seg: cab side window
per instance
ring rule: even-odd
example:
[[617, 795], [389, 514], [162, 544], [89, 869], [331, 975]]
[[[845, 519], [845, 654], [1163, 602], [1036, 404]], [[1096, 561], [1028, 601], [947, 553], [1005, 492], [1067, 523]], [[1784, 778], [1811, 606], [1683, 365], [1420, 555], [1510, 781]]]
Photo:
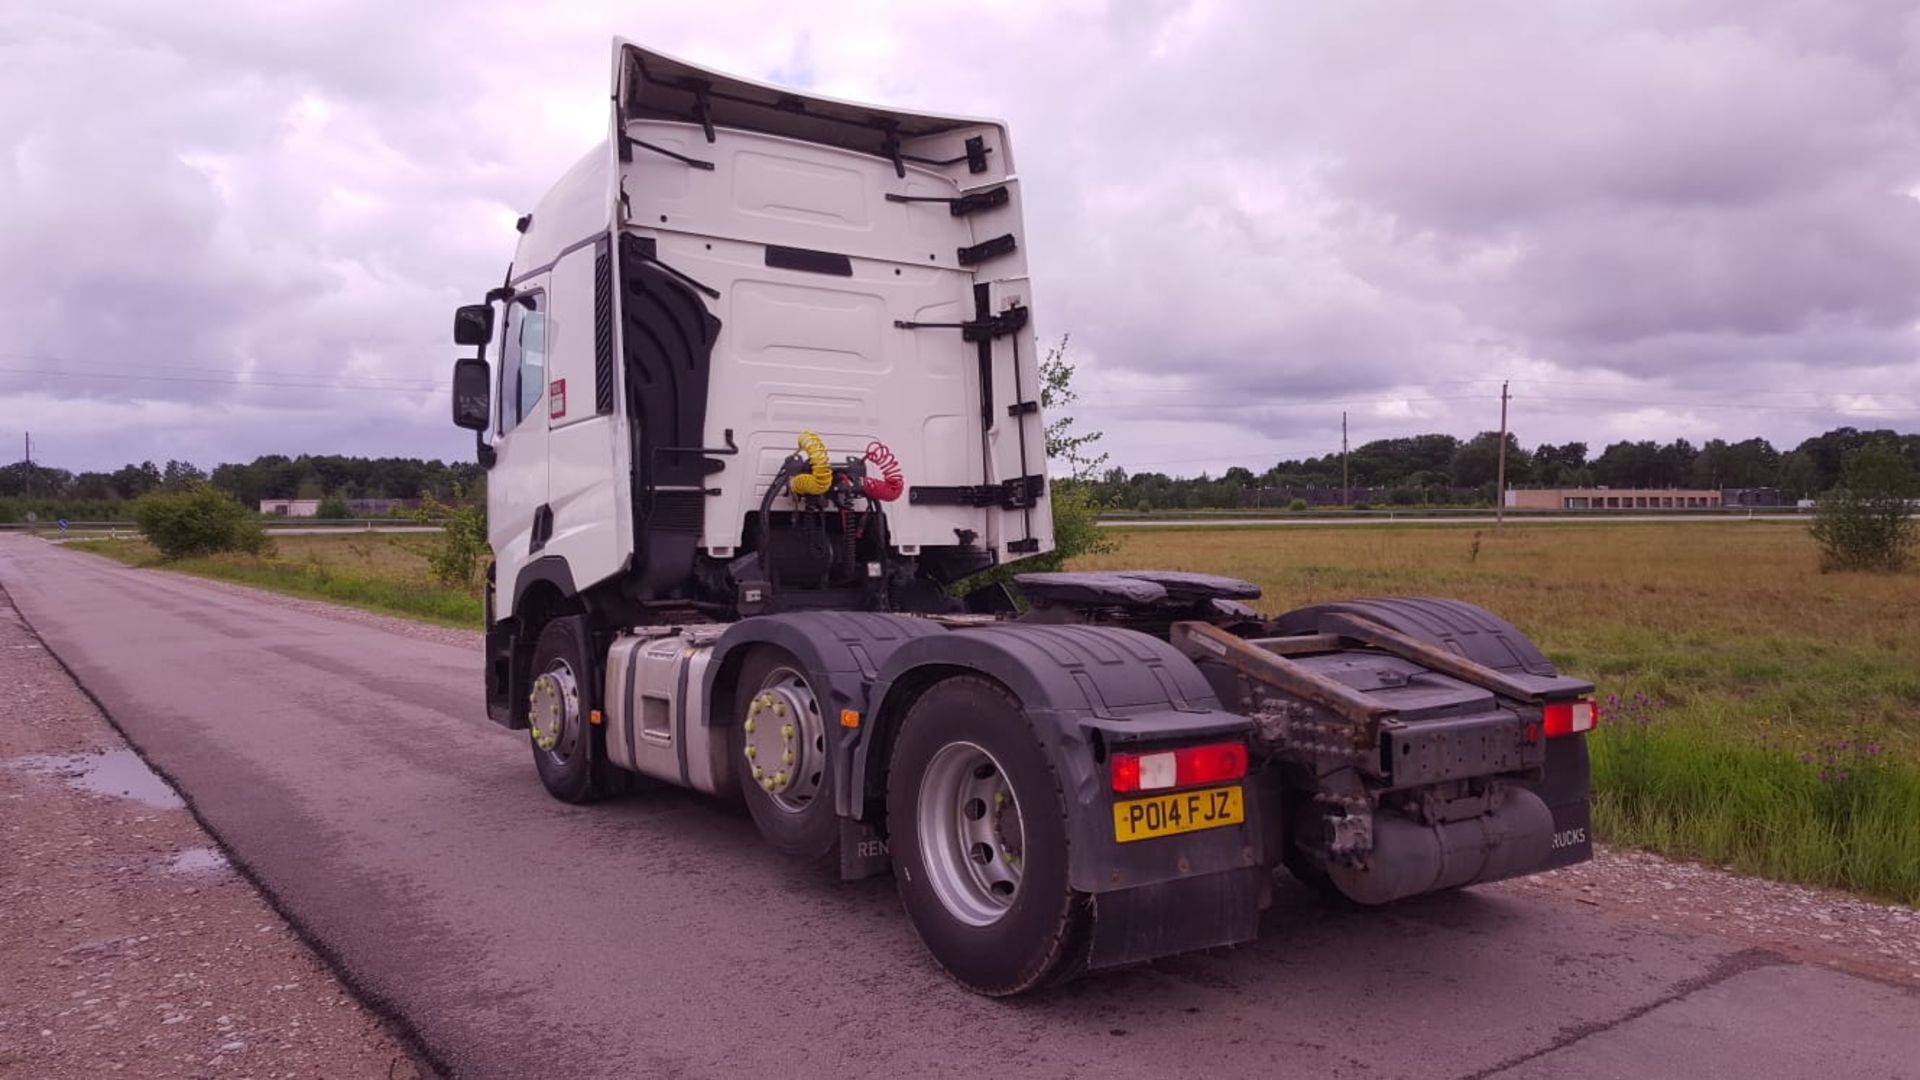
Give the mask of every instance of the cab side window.
[[500, 394], [500, 435], [510, 432], [534, 413], [546, 389], [546, 322], [543, 294], [533, 293], [516, 298], [508, 304]]

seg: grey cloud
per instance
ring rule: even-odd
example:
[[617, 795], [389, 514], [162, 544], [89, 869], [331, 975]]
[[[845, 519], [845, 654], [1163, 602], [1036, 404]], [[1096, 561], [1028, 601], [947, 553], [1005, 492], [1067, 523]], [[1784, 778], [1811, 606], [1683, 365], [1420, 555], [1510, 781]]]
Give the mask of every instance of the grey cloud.
[[1760, 386], [1814, 406], [1845, 390], [1915, 410], [1902, 414], [1700, 410], [1692, 438], [1761, 433], [1789, 442], [1834, 422], [1915, 424], [1920, 291], [1920, 14], [1892, 0], [1819, 5], [1749, 0], [1447, 6], [1368, 0], [1336, 5], [1154, 2], [1016, 6], [750, 3], [730, 8], [635, 11], [628, 5], [155, 5], [114, 0], [67, 12], [0, 15], [0, 311], [10, 329], [0, 366], [151, 372], [244, 371], [263, 381], [338, 382], [336, 390], [0, 374], [0, 436], [59, 411], [75, 435], [61, 462], [90, 467], [141, 457], [236, 458], [273, 450], [466, 454], [468, 442], [443, 424], [446, 309], [494, 284], [511, 248], [511, 219], [600, 133], [608, 37], [623, 32], [729, 71], [808, 82], [825, 94], [1003, 116], [1014, 123], [1042, 332], [1072, 331], [1086, 366], [1082, 416], [1136, 456], [1213, 466], [1329, 449], [1344, 401], [1363, 437], [1490, 427], [1486, 401], [1503, 375], [1532, 380], [1522, 438], [1605, 440], [1640, 432], [1645, 410], [1557, 401], [1604, 377], [1623, 401], [1708, 401], [1717, 387]]

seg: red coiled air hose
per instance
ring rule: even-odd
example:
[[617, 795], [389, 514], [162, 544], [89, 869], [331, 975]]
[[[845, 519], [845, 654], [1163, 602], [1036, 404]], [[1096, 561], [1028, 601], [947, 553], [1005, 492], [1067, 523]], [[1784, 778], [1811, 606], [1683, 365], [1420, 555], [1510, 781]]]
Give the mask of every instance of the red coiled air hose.
[[867, 445], [864, 458], [880, 471], [881, 477], [869, 476], [864, 478], [863, 491], [866, 496], [877, 501], [895, 501], [904, 491], [904, 480], [898, 460], [891, 450], [883, 443], [876, 440]]

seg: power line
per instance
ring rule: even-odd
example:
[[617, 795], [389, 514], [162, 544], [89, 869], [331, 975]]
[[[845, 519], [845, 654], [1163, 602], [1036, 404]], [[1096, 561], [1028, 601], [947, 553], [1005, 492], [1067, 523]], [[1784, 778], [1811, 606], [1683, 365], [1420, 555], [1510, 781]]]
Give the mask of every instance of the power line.
[[[1340, 406], [1391, 405], [1415, 403], [1489, 400], [1496, 395], [1400, 397], [1360, 400], [1310, 401], [1268, 403], [1244, 398], [1230, 401], [1180, 402], [1145, 400], [1134, 402], [1104, 402], [1108, 408], [1127, 408], [1151, 406], [1157, 408], [1252, 409], [1275, 411], [1317, 410]], [[1079, 401], [1092, 405], [1104, 404], [1096, 398], [1084, 397]]]
[[[1897, 415], [1920, 414], [1920, 404], [1905, 407], [1861, 406], [1834, 403], [1798, 405], [1649, 398], [1630, 399], [1567, 395], [1526, 394], [1518, 396], [1531, 401], [1547, 401], [1583, 404], [1606, 404], [1644, 408], [1688, 408], [1846, 414], [1852, 413]], [[1268, 403], [1245, 399], [1198, 402], [1143, 401], [1131, 402], [1102, 401], [1094, 398], [1083, 399], [1089, 404], [1108, 410], [1149, 408], [1156, 409], [1204, 409], [1250, 411], [1291, 411], [1314, 410], [1331, 406], [1392, 405], [1437, 402], [1483, 401], [1496, 399], [1499, 394], [1483, 395], [1406, 397], [1343, 401]]]
[[298, 389], [333, 390], [373, 390], [423, 392], [446, 391], [450, 384], [442, 384], [352, 381], [312, 382], [296, 382], [233, 377], [187, 376], [121, 372], [85, 372], [55, 369], [41, 369], [0, 366], [0, 372], [71, 378], [103, 379], [129, 381], [154, 381]]
[[[38, 365], [35, 370], [48, 370], [86, 374], [88, 369], [102, 370], [116, 374], [136, 374], [127, 371], [127, 365], [107, 365], [94, 361], [70, 359], [46, 354], [22, 353], [0, 351], [0, 362]], [[225, 365], [217, 366], [160, 363], [143, 359], [138, 362], [140, 370], [157, 369], [176, 371], [208, 373], [216, 375], [241, 377], [259, 374], [299, 378], [307, 373], [268, 368], [240, 369]], [[364, 376], [365, 381], [413, 383], [418, 381], [375, 376]]]

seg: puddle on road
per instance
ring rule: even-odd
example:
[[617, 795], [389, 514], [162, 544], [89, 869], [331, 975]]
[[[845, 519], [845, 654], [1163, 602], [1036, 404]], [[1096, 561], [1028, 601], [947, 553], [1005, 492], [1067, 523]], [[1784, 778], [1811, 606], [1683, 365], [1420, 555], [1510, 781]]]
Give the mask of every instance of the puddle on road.
[[223, 854], [214, 848], [201, 846], [183, 850], [170, 861], [167, 867], [168, 872], [186, 875], [198, 875], [222, 872], [230, 869], [230, 864]]
[[91, 793], [132, 799], [157, 809], [178, 809], [184, 805], [178, 794], [129, 748], [94, 754], [60, 755], [31, 755], [8, 762], [8, 767], [64, 780], [70, 787]]

